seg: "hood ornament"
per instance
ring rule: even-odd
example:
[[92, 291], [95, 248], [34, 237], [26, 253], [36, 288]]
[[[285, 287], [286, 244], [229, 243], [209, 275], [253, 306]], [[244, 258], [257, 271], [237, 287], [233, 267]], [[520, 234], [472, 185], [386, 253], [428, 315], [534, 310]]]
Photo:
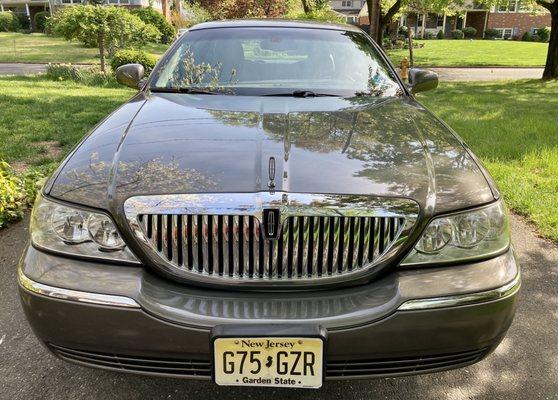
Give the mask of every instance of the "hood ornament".
[[275, 185], [276, 165], [275, 158], [270, 156], [269, 160], [268, 169], [268, 178], [269, 176], [268, 187], [271, 191], [275, 188], [276, 184]]

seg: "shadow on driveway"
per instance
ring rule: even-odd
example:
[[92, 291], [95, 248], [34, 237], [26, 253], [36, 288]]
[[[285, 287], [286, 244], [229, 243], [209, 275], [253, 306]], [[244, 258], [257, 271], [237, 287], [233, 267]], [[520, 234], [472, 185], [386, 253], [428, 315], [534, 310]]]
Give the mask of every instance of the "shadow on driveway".
[[17, 295], [16, 276], [16, 263], [27, 239], [27, 221], [0, 232], [0, 381], [0, 398], [5, 399], [181, 399], [211, 400], [238, 399], [359, 399], [507, 399], [558, 399], [558, 246], [536, 237], [529, 226], [515, 216], [513, 222], [513, 237], [517, 253], [523, 268], [523, 288], [516, 318], [506, 338], [494, 353], [478, 364], [461, 369], [441, 373], [403, 378], [395, 378], [364, 381], [329, 382], [319, 391], [242, 388], [220, 388], [211, 383], [136, 376], [90, 369], [64, 363], [47, 353], [34, 337], [24, 318]]

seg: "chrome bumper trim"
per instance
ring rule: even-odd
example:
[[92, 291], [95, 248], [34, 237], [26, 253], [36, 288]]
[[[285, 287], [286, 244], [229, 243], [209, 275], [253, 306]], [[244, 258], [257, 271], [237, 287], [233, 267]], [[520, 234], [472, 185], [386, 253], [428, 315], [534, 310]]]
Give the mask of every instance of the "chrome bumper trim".
[[140, 308], [139, 304], [133, 299], [123, 296], [111, 295], [79, 291], [55, 287], [39, 283], [30, 279], [18, 268], [18, 282], [23, 288], [31, 292], [42, 295], [59, 299], [108, 306], [131, 308]]
[[399, 306], [398, 311], [411, 311], [460, 306], [503, 299], [511, 296], [517, 293], [521, 286], [521, 278], [519, 272], [514, 279], [507, 284], [495, 289], [485, 291], [460, 295], [429, 298], [409, 300], [403, 303]]
[[[519, 290], [521, 286], [521, 278], [519, 273], [515, 278], [507, 284], [498, 288], [487, 291], [461, 295], [419, 299], [409, 300], [403, 303], [398, 307], [397, 311], [411, 311], [451, 307], [467, 305], [478, 303], [504, 299], [516, 294]], [[59, 299], [94, 304], [109, 306], [131, 308], [141, 308], [139, 304], [134, 300], [125, 296], [111, 295], [80, 291], [55, 287], [34, 281], [24, 275], [22, 271], [18, 269], [18, 280], [20, 285], [25, 289], [31, 292], [42, 295]]]

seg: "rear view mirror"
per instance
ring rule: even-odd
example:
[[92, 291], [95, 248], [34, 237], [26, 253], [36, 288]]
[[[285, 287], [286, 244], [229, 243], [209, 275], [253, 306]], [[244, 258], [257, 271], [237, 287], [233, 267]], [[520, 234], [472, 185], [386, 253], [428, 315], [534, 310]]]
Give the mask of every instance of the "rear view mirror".
[[121, 66], [117, 68], [116, 73], [116, 78], [119, 83], [126, 86], [136, 89], [140, 88], [140, 85], [145, 73], [144, 67], [140, 64], [127, 64]]
[[413, 94], [430, 90], [435, 89], [438, 85], [438, 74], [424, 69], [416, 68], [411, 68], [409, 71], [409, 86]]

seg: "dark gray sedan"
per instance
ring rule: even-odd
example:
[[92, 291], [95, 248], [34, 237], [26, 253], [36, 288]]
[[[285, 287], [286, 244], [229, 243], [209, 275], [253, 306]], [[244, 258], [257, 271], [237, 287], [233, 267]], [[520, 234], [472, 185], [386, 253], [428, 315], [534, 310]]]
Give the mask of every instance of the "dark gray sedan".
[[512, 322], [521, 275], [510, 244], [508, 212], [492, 179], [461, 139], [413, 98], [417, 92], [437, 87], [435, 74], [411, 68], [408, 85], [402, 82], [382, 51], [362, 31], [349, 26], [270, 20], [204, 23], [189, 30], [173, 44], [146, 80], [142, 65], [132, 64], [118, 68], [118, 81], [140, 90], [133, 98], [96, 126], [65, 160], [45, 186], [33, 209], [30, 244], [23, 255], [18, 275], [23, 308], [38, 338], [58, 357], [82, 365], [150, 375], [214, 380], [218, 384], [319, 388], [324, 380], [394, 376], [439, 371], [475, 363], [496, 348]]

